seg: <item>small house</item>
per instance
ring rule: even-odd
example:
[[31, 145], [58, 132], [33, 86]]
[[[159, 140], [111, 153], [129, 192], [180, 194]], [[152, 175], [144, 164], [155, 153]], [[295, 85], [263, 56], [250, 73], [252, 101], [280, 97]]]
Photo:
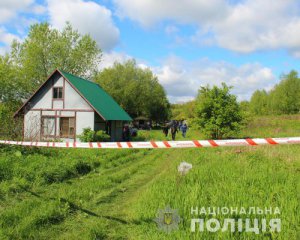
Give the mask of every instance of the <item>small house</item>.
[[82, 134], [84, 128], [90, 128], [95, 131], [102, 130], [111, 136], [111, 141], [119, 141], [122, 137], [122, 131], [124, 123], [132, 120], [130, 116], [120, 107], [112, 97], [97, 84], [90, 81], [71, 74], [57, 69], [49, 77], [38, 89], [22, 106], [15, 114], [15, 117], [19, 116], [23, 117], [23, 138], [29, 140], [34, 141], [53, 140], [76, 141], [77, 136]]

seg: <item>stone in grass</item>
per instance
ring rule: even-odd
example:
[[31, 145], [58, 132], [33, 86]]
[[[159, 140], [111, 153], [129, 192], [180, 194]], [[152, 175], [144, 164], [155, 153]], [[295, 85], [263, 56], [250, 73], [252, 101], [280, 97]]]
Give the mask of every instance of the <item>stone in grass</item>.
[[178, 171], [181, 175], [185, 175], [189, 172], [188, 171], [192, 169], [192, 164], [190, 164], [186, 162], [181, 162], [179, 166], [178, 167]]

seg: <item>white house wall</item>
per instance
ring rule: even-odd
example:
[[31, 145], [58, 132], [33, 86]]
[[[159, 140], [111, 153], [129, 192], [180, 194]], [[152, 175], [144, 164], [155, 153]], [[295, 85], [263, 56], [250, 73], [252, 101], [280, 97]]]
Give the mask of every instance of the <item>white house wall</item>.
[[70, 84], [66, 81], [65, 86], [65, 106], [63, 106], [67, 109], [81, 109], [92, 110], [92, 109], [88, 103], [84, 100]]
[[42, 116], [55, 116], [55, 113], [57, 112], [53, 111], [42, 111]]
[[93, 131], [94, 127], [94, 112], [77, 112], [76, 115], [76, 135], [80, 135], [82, 132], [83, 128], [85, 128], [90, 127]]
[[64, 108], [63, 104], [63, 100], [56, 100], [54, 101], [53, 102], [53, 109], [63, 109]]
[[61, 116], [62, 117], [75, 117], [75, 111], [57, 111], [57, 115]]
[[[89, 110], [93, 110], [83, 97], [81, 97], [77, 91], [60, 75], [56, 75], [52, 76], [52, 79], [45, 84], [35, 95], [30, 101], [29, 108], [34, 109], [74, 109]], [[62, 87], [65, 86], [64, 93], [64, 100], [56, 100], [52, 101], [53, 99], [53, 87]], [[53, 106], [51, 105], [53, 101]]]
[[58, 77], [53, 78], [53, 87], [63, 87], [64, 83], [64, 78], [62, 76], [58, 76]]
[[48, 81], [43, 88], [38, 91], [34, 97], [30, 100], [29, 105], [28, 107], [32, 109], [39, 109], [43, 108], [48, 109], [52, 108], [52, 85], [51, 81]]

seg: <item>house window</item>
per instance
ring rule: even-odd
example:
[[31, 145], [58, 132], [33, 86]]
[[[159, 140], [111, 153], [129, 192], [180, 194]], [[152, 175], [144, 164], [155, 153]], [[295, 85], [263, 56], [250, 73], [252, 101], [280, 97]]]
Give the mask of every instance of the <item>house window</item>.
[[63, 88], [61, 87], [54, 87], [53, 90], [53, 99], [62, 99], [63, 97]]
[[49, 136], [54, 136], [55, 134], [55, 118], [53, 117], [42, 117], [42, 134], [44, 137]]
[[75, 118], [73, 117], [64, 117], [60, 118], [60, 137], [67, 138], [74, 138], [75, 132]]

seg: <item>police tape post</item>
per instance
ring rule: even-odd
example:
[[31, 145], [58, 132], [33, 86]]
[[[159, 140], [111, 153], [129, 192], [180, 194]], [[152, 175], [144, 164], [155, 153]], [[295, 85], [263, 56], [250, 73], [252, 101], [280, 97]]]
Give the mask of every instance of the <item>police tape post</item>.
[[34, 142], [18, 141], [0, 140], [0, 144], [15, 145], [37, 147], [44, 147], [67, 148], [108, 148], [119, 149], [142, 148], [191, 148], [214, 147], [237, 146], [249, 146], [266, 145], [289, 144], [300, 144], [300, 137], [289, 137], [285, 138], [265, 138], [241, 139], [219, 140], [201, 140], [179, 141], [161, 141], [139, 142], [89, 142], [85, 143], [79, 142]]

